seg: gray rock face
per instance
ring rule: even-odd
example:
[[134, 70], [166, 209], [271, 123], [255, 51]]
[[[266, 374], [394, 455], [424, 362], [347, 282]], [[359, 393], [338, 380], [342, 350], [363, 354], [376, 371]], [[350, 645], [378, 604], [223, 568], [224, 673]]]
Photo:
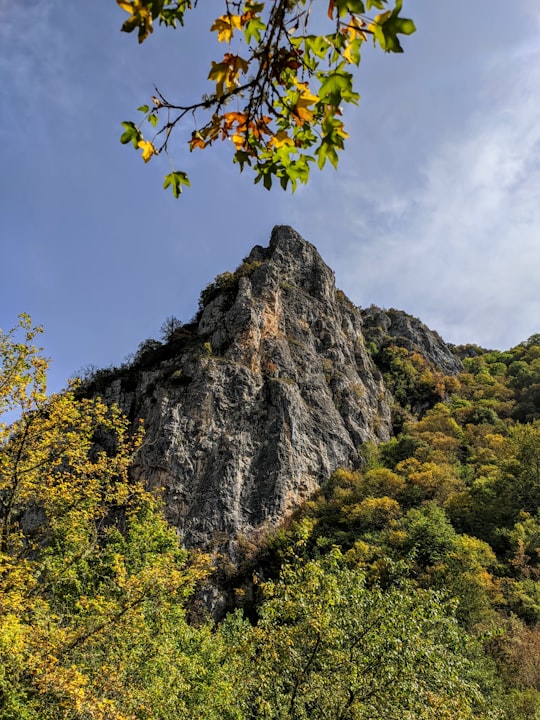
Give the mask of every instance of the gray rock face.
[[223, 547], [239, 533], [246, 534], [276, 522], [305, 499], [339, 466], [357, 466], [361, 461], [360, 447], [367, 441], [387, 441], [391, 432], [391, 398], [363, 342], [373, 343], [378, 350], [389, 341], [420, 353], [434, 366], [449, 374], [459, 371], [462, 365], [441, 339], [418, 320], [398, 310], [358, 309], [335, 287], [334, 276], [314, 248], [289, 227], [275, 227], [268, 248], [256, 246], [235, 272], [222, 274], [201, 293], [201, 308], [194, 323], [174, 329], [165, 345], [148, 340], [132, 365], [110, 373], [92, 391], [119, 405], [134, 422], [143, 417], [146, 430], [145, 442], [133, 470], [150, 488], [162, 488], [168, 519], [179, 529], [187, 546]]
[[418, 319], [402, 311], [391, 309], [386, 311], [373, 306], [361, 311], [364, 324], [364, 336], [367, 342], [374, 342], [379, 350], [384, 344], [393, 343], [409, 350], [418, 352], [432, 365], [446, 374], [456, 374], [463, 369], [461, 361], [453, 354], [448, 346], [437, 333], [431, 330]]
[[187, 545], [208, 545], [277, 521], [304, 499], [339, 466], [353, 466], [360, 462], [359, 449], [364, 442], [389, 439], [391, 424], [388, 393], [364, 346], [361, 312], [335, 287], [334, 276], [314, 248], [289, 227], [276, 227], [268, 248], [256, 246], [235, 274], [225, 274], [203, 292], [203, 307], [187, 341], [146, 363], [111, 381], [102, 393], [106, 399], [117, 402], [132, 418], [143, 417], [147, 435], [134, 470], [151, 487], [163, 487], [168, 519], [179, 528]]

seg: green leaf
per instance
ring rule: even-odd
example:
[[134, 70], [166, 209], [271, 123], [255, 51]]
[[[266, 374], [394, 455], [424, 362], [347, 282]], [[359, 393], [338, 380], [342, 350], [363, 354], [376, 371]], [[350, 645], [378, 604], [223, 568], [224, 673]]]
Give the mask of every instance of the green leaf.
[[131, 142], [133, 147], [137, 148], [139, 143], [142, 139], [142, 135], [138, 129], [133, 122], [129, 121], [125, 121], [121, 123], [125, 130], [121, 136], [120, 141], [123, 144], [127, 144]]
[[372, 27], [374, 34], [374, 38], [378, 42], [382, 49], [388, 52], [402, 53], [403, 49], [397, 36], [400, 34], [409, 35], [415, 32], [416, 29], [413, 20], [398, 17], [402, 7], [402, 0], [396, 0], [395, 7], [391, 13], [386, 13], [376, 18]]
[[150, 109], [148, 105], [143, 105], [139, 107], [138, 106], [137, 110], [145, 114], [149, 112]]
[[310, 35], [305, 37], [304, 42], [304, 46], [307, 53], [311, 52], [318, 57], [322, 59], [328, 51], [331, 46], [329, 42], [325, 36]]
[[261, 39], [261, 34], [266, 28], [266, 26], [259, 17], [255, 17], [246, 24], [244, 31], [244, 36], [247, 44], [254, 38], [258, 44]]
[[148, 118], [148, 123], [149, 121], [154, 128], [155, 128], [158, 122], [158, 116], [154, 114], [150, 114]]
[[246, 163], [251, 166], [251, 157], [249, 153], [245, 151], [239, 150], [235, 153], [233, 161], [240, 165], [240, 171], [242, 172]]
[[335, 0], [335, 5], [338, 9], [339, 16], [342, 17], [348, 14], [352, 14], [361, 15], [365, 13], [365, 8], [363, 0]]
[[155, 20], [163, 11], [164, 0], [153, 0], [152, 7], [152, 19]]
[[334, 168], [337, 168], [339, 158], [335, 147], [332, 143], [324, 139], [319, 148], [315, 151], [318, 158], [318, 165], [319, 169], [322, 169], [326, 163], [327, 160], [332, 164]]
[[321, 86], [319, 92], [319, 98], [326, 104], [330, 104], [338, 108], [342, 101], [357, 103], [360, 94], [354, 92], [352, 88], [352, 76], [350, 73], [337, 71], [326, 75], [322, 74], [320, 77], [321, 81]]
[[303, 156], [290, 163], [286, 169], [286, 173], [291, 181], [293, 193], [296, 190], [297, 182], [298, 181], [305, 185], [308, 181], [309, 177], [309, 170], [310, 170], [308, 162], [314, 159], [310, 156]]
[[182, 185], [190, 186], [190, 182], [188, 177], [186, 173], [181, 171], [175, 171], [165, 176], [163, 186], [165, 190], [170, 186], [172, 190], [174, 197], [177, 199], [182, 192]]

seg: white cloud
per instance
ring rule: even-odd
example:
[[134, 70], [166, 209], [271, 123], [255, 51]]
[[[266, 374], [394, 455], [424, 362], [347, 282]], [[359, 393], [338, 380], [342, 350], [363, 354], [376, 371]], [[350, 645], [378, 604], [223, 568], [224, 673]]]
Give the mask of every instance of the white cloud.
[[[461, 124], [451, 129], [445, 127], [427, 148], [413, 148], [420, 164], [411, 171], [409, 178], [373, 170], [367, 181], [357, 172], [349, 169], [346, 177], [337, 180], [342, 191], [339, 225], [340, 243], [346, 243], [335, 259], [338, 281], [357, 303], [399, 307], [419, 316], [451, 342], [474, 342], [491, 347], [507, 347], [540, 330], [540, 95], [540, 51], [529, 45], [506, 51], [503, 57], [492, 59], [484, 78], [484, 90], [474, 108], [464, 108]], [[321, 211], [315, 213], [316, 223], [329, 224]], [[326, 258], [332, 263], [333, 246], [329, 240]], [[408, 134], [404, 130], [401, 141], [406, 147]]]

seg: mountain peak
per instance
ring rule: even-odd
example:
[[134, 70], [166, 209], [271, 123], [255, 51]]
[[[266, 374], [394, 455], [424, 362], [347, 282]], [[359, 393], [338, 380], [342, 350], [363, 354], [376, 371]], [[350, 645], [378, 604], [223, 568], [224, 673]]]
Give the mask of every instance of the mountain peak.
[[270, 254], [279, 253], [283, 255], [290, 255], [292, 259], [297, 259], [301, 257], [314, 255], [320, 257], [316, 247], [307, 241], [295, 230], [291, 226], [285, 225], [275, 225], [272, 231], [269, 246]]
[[313, 255], [320, 256], [316, 247], [307, 241], [293, 228], [287, 225], [275, 225], [272, 231], [268, 247], [263, 247], [258, 245], [253, 248], [249, 257], [255, 260], [267, 259], [271, 258], [275, 253], [278, 256], [289, 256], [294, 261], [298, 258]]
[[355, 466], [361, 461], [360, 446], [367, 441], [388, 440], [391, 428], [389, 396], [364, 346], [360, 311], [335, 289], [334, 276], [315, 248], [289, 226], [274, 227], [268, 248], [255, 247], [234, 273], [223, 273], [202, 292], [199, 320], [188, 332], [189, 338], [154, 364], [145, 366], [128, 382], [119, 379], [109, 390], [108, 398], [127, 410], [132, 418], [144, 417], [147, 439], [138, 457], [136, 473], [151, 487], [163, 487], [168, 517], [179, 528], [187, 545], [205, 545], [218, 536], [230, 538], [266, 524], [273, 524], [309, 496], [340, 466]]
[[156, 351], [155, 359], [135, 367], [129, 377], [116, 376], [105, 392], [107, 400], [118, 403], [133, 420], [144, 418], [147, 438], [137, 457], [135, 472], [150, 487], [162, 487], [168, 519], [179, 528], [186, 544], [207, 546], [212, 542], [222, 543], [238, 535], [276, 522], [311, 495], [339, 467], [354, 467], [361, 463], [363, 443], [389, 440], [391, 432], [391, 397], [365, 346], [362, 313], [335, 286], [334, 275], [314, 247], [289, 226], [276, 226], [267, 247], [256, 246], [235, 272], [222, 273], [201, 293], [201, 309], [196, 322], [181, 329], [178, 337]]
[[296, 231], [292, 227], [285, 225], [277, 225], [273, 229], [268, 247], [255, 246], [246, 260], [248, 262], [265, 263], [272, 271], [266, 277], [267, 281], [272, 281], [291, 284], [300, 288], [309, 294], [319, 298], [329, 298], [335, 291], [335, 277], [333, 272], [323, 261], [316, 247], [307, 241]]

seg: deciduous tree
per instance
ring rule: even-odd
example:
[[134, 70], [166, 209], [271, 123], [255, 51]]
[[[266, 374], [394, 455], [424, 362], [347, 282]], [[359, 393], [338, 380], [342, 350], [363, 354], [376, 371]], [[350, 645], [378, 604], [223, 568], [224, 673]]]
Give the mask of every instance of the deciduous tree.
[[[220, 689], [233, 686], [222, 670], [223, 658], [207, 627], [189, 628], [184, 606], [195, 585], [208, 571], [204, 557], [190, 557], [180, 546], [175, 532], [164, 522], [159, 500], [128, 477], [129, 466], [141, 440], [141, 433], [130, 434], [127, 422], [118, 409], [104, 404], [99, 398], [79, 400], [73, 390], [47, 397], [45, 382], [46, 363], [32, 341], [40, 329], [32, 327], [29, 317], [22, 315], [19, 328], [0, 334], [0, 410], [19, 408], [22, 414], [12, 425], [0, 425], [0, 717], [4, 720], [64, 720], [68, 718], [99, 720], [132, 720], [139, 717], [172, 720], [178, 717], [217, 718], [219, 701], [226, 703]], [[195, 714], [204, 706], [206, 715]]]
[[323, 559], [285, 565], [278, 581], [267, 584], [259, 623], [251, 632], [251, 651], [244, 654], [249, 666], [246, 672], [246, 717], [270, 720], [366, 720], [376, 718], [458, 719], [488, 717], [482, 711], [481, 695], [463, 635], [457, 626], [452, 609], [439, 595], [405, 585], [386, 588], [367, 587], [362, 573], [345, 567], [338, 550]]
[[[335, 168], [347, 135], [343, 119], [343, 104], [357, 104], [360, 96], [355, 88], [352, 70], [359, 65], [362, 44], [370, 39], [385, 52], [403, 52], [399, 36], [414, 33], [413, 21], [401, 16], [402, 0], [333, 0], [320, 5], [309, 0], [225, 0], [210, 29], [224, 47], [224, 53], [211, 62], [208, 78], [211, 83], [208, 93], [196, 100], [178, 101], [167, 97], [157, 88], [150, 102], [138, 108], [143, 115], [141, 122], [125, 121], [121, 142], [141, 150], [144, 163], [163, 152], [168, 154], [172, 133], [189, 122], [191, 127], [190, 151], [198, 151], [209, 147], [219, 140], [229, 140], [233, 147], [233, 160], [243, 170], [247, 165], [255, 172], [255, 180], [269, 189], [276, 178], [283, 189], [307, 182], [312, 163], [322, 169], [328, 160]], [[139, 43], [146, 40], [158, 24], [173, 28], [183, 25], [185, 14], [197, 7], [197, 0], [117, 0], [118, 5], [129, 15], [121, 29], [126, 32], [137, 32]], [[174, 170], [165, 176], [164, 184], [177, 198], [189, 180], [185, 171]]]

